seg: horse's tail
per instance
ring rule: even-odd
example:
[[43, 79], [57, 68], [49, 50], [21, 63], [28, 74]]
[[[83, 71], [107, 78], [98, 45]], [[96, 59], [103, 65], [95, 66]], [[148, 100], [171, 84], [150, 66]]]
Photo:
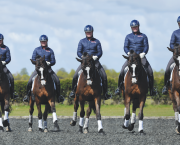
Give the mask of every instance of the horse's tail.
[[[0, 102], [1, 107], [1, 111], [3, 115], [4, 113], [5, 109], [4, 111], [5, 101], [4, 100]], [[11, 113], [12, 109], [11, 104], [9, 104], [9, 107], [8, 112]]]
[[93, 101], [91, 101], [89, 103], [89, 107], [94, 110], [93, 111], [96, 115], [96, 111], [95, 102]]

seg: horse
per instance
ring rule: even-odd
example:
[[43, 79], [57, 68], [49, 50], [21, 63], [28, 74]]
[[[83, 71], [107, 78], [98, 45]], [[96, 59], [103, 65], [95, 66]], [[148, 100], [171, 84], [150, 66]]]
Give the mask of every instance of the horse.
[[175, 44], [174, 47], [174, 49], [168, 48], [170, 47], [167, 47], [169, 51], [173, 52], [173, 58], [175, 62], [174, 69], [173, 67], [172, 74], [172, 80], [170, 82], [170, 86], [168, 88], [169, 96], [172, 101], [173, 105], [173, 109], [175, 113], [175, 124], [177, 125], [176, 130], [175, 130], [177, 134], [180, 134], [180, 93], [179, 95], [180, 91], [180, 46], [179, 44]]
[[[4, 72], [3, 69], [3, 65], [1, 61], [0, 62], [0, 102], [1, 106], [0, 117], [0, 132], [3, 132], [4, 130], [3, 126], [4, 127], [6, 127], [6, 132], [11, 132], [11, 130], [8, 116], [11, 111], [11, 105], [9, 104], [11, 95], [10, 90], [10, 86], [9, 81], [7, 76]], [[4, 121], [2, 121], [2, 114], [4, 114]], [[2, 56], [3, 55], [0, 55], [0, 61]]]
[[[79, 78], [75, 95], [74, 102], [74, 109], [73, 118], [71, 122], [70, 123], [71, 126], [75, 126], [77, 121], [77, 112], [80, 102], [81, 109], [80, 113], [79, 128], [78, 132], [81, 133], [83, 133], [84, 131], [85, 134], [89, 132], [88, 130], [89, 124], [89, 118], [92, 111], [93, 110], [95, 114], [96, 112], [96, 117], [98, 124], [98, 133], [102, 135], [105, 135], [105, 132], [103, 130], [102, 124], [100, 111], [101, 101], [102, 86], [101, 85], [101, 79], [99, 74], [95, 67], [95, 62], [92, 57], [92, 56], [85, 52], [86, 53], [83, 53], [82, 59], [75, 58], [81, 63], [81, 71], [82, 71], [79, 77]], [[85, 113], [84, 109], [85, 101], [88, 101], [89, 105], [86, 113], [86, 117], [84, 125], [84, 128], [83, 125]]]
[[[145, 70], [142, 65], [140, 56], [137, 54], [132, 50], [131, 50], [129, 56], [125, 56], [123, 55], [124, 58], [128, 60], [128, 70], [125, 77], [124, 82], [124, 89], [120, 91], [122, 91], [124, 98], [125, 112], [123, 128], [128, 130], [131, 131], [134, 129], [134, 125], [136, 121], [136, 109], [139, 108], [140, 108], [139, 115], [138, 114], [139, 120], [139, 128], [138, 130], [140, 135], [145, 135], [144, 131], [143, 130], [143, 110], [146, 99], [146, 95], [148, 92], [148, 87], [147, 74]], [[129, 123], [130, 115], [130, 104], [132, 100], [133, 105], [132, 110], [131, 123]]]
[[[29, 116], [29, 126], [28, 131], [31, 132], [32, 130], [33, 119], [34, 103], [35, 101], [38, 111], [38, 123], [39, 131], [42, 132], [48, 132], [47, 125], [47, 119], [48, 113], [52, 113], [53, 114], [53, 118], [54, 130], [56, 132], [60, 130], [59, 127], [57, 119], [56, 111], [55, 106], [55, 94], [54, 83], [52, 79], [50, 74], [48, 72], [48, 67], [45, 60], [45, 55], [44, 57], [40, 57], [35, 60], [37, 61], [32, 61], [34, 60], [30, 59], [31, 61], [35, 66], [35, 68], [37, 72], [37, 76], [35, 76], [32, 87], [32, 90], [29, 101], [30, 108], [29, 111], [30, 115]], [[41, 105], [41, 104], [45, 104], [45, 110], [42, 116]], [[44, 124], [45, 125], [42, 125], [42, 118], [43, 116]]]

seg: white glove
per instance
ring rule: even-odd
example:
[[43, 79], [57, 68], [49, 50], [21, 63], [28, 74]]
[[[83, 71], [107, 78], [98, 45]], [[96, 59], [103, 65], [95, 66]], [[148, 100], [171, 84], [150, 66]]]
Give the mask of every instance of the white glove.
[[139, 54], [139, 55], [141, 59], [144, 58], [145, 54], [144, 52], [142, 53]]
[[130, 55], [130, 52], [126, 53], [129, 55]]
[[96, 56], [91, 57], [95, 60], [97, 60], [99, 58]]
[[2, 61], [2, 64], [5, 65], [7, 63], [4, 61]]
[[51, 63], [47, 61], [46, 62], [48, 66], [51, 64]]

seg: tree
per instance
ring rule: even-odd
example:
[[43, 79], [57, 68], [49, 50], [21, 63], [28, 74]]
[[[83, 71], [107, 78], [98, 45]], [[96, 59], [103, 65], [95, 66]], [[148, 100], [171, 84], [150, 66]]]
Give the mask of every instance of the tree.
[[102, 65], [102, 66], [106, 72], [107, 69], [108, 70], [107, 66], [106, 65]]
[[20, 75], [28, 75], [27, 69], [26, 68], [22, 68], [20, 72]]
[[73, 78], [74, 74], [75, 74], [75, 70], [73, 69], [72, 69], [69, 74], [69, 78]]

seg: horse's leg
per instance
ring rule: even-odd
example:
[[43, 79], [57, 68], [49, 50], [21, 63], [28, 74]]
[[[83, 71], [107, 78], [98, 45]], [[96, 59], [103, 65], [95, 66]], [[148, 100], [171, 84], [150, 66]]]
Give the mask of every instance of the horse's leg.
[[2, 121], [2, 112], [0, 110], [0, 132], [3, 132], [4, 131]]
[[175, 100], [172, 101], [173, 105], [173, 109], [175, 113], [175, 123], [178, 127], [179, 121], [179, 113], [177, 108], [177, 104]]
[[33, 102], [32, 97], [28, 98], [30, 99], [29, 102], [30, 107], [29, 112], [30, 113], [29, 118], [29, 127], [28, 131], [32, 131], [33, 118], [34, 106], [34, 100]]
[[139, 127], [138, 132], [139, 130], [140, 135], [144, 135], [143, 128], [143, 119], [144, 115], [143, 114], [143, 110], [146, 98], [146, 95], [142, 95], [144, 96], [141, 96], [139, 100], [140, 100], [140, 109], [138, 117], [139, 117]]
[[[8, 119], [9, 111], [9, 99], [6, 99], [7, 98], [11, 98], [6, 96], [4, 101], [5, 101], [4, 112], [5, 110], [4, 115], [4, 117], [3, 126], [6, 127], [6, 132], [10, 132], [11, 130], [9, 122], [9, 117]], [[9, 94], [9, 96], [10, 96], [10, 95]]]
[[134, 129], [134, 125], [136, 121], [136, 114], [137, 104], [136, 103], [138, 102], [133, 101], [132, 114], [131, 118], [131, 122], [129, 126], [128, 125], [128, 130], [131, 131]]
[[85, 101], [80, 101], [81, 110], [80, 113], [79, 128], [79, 132], [78, 130], [79, 133], [83, 133], [83, 127], [84, 123], [83, 125], [85, 113], [84, 109], [84, 105]]
[[51, 107], [51, 109], [53, 117], [54, 128], [54, 132], [56, 132], [60, 130], [59, 127], [57, 118], [55, 106], [55, 102], [50, 100], [48, 101]]
[[41, 105], [39, 102], [36, 102], [38, 113], [38, 120], [39, 118], [38, 123], [39, 131], [42, 132], [43, 132], [42, 120], [42, 116]]
[[126, 96], [125, 101], [125, 116], [124, 123], [122, 127], [125, 129], [127, 129], [129, 125], [130, 113], [130, 102], [131, 100], [129, 96]]
[[75, 126], [77, 121], [77, 111], [79, 106], [78, 101], [79, 103], [78, 98], [78, 96], [76, 95], [74, 99], [74, 107], [73, 118], [71, 122], [70, 123], [71, 126]]
[[43, 114], [44, 126], [44, 132], [48, 132], [47, 125], [47, 117], [49, 112], [47, 112], [51, 109], [49, 104], [46, 104], [45, 106], [45, 110]]
[[[176, 91], [174, 92], [175, 99], [177, 104], [177, 110], [179, 114], [178, 114], [178, 126], [176, 127], [176, 132], [179, 134], [180, 134], [180, 98], [179, 98], [180, 97], [179, 95], [180, 95], [179, 92]], [[174, 104], [173, 104], [174, 105]], [[174, 106], [173, 106], [174, 107]]]

